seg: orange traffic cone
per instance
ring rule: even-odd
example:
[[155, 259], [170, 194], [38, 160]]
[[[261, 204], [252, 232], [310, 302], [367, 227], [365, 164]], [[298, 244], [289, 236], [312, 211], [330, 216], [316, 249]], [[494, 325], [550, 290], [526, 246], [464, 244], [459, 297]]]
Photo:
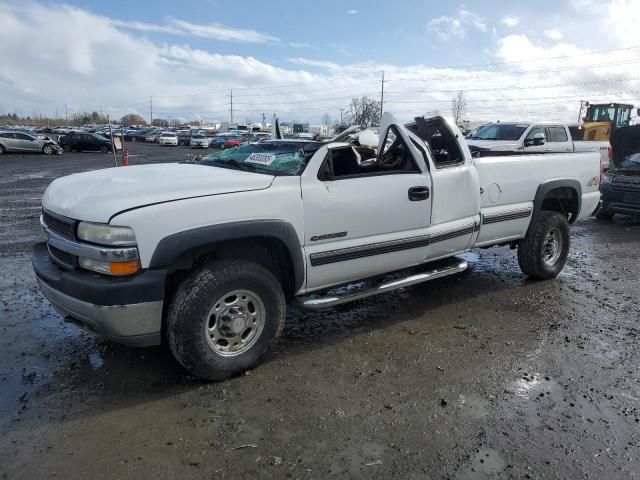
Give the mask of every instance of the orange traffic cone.
[[128, 166], [129, 162], [129, 158], [128, 149], [125, 149], [123, 159], [123, 166]]

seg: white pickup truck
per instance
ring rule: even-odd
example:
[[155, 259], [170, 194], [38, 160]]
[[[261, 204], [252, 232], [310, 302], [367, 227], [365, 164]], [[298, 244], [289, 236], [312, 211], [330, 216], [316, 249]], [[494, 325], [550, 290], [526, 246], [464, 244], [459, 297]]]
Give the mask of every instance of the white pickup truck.
[[608, 159], [609, 153], [609, 142], [599, 141], [591, 141], [573, 140], [571, 130], [566, 124], [553, 122], [533, 123], [521, 122], [519, 123], [492, 123], [485, 126], [469, 138], [467, 142], [473, 157], [478, 157], [523, 154], [534, 154], [565, 153], [595, 151], [600, 152], [603, 161]]
[[[166, 339], [177, 360], [193, 374], [209, 379], [221, 379], [253, 367], [283, 329], [287, 301], [315, 310], [464, 271], [468, 263], [454, 256], [473, 248], [500, 245], [518, 247], [518, 262], [524, 274], [537, 279], [552, 279], [562, 270], [570, 248], [569, 224], [591, 214], [599, 203], [600, 160], [597, 153], [481, 158], [473, 159], [459, 131], [448, 119], [419, 117], [405, 126], [386, 113], [381, 124], [378, 150], [338, 141], [273, 140], [212, 154], [197, 163], [167, 164], [108, 169], [66, 176], [52, 182], [43, 196], [41, 221], [46, 240], [33, 246], [33, 266], [43, 294], [64, 317], [117, 342], [138, 346], [157, 345]], [[360, 288], [337, 288], [356, 283]]]

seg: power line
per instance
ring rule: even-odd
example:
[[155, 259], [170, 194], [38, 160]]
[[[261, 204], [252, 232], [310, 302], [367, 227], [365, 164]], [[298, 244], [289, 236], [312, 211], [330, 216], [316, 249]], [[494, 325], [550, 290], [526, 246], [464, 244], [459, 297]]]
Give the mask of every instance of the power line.
[[[447, 78], [440, 76], [422, 76], [418, 78], [397, 78], [386, 81], [393, 82], [405, 81], [409, 82], [414, 81], [418, 82], [423, 81], [431, 81], [447, 79], [448, 80], [459, 80], [479, 78], [484, 78], [492, 76], [523, 76], [544, 73], [556, 73], [576, 70], [593, 69], [615, 66], [628, 65], [640, 63], [640, 59], [634, 59], [632, 60], [584, 65], [570, 66], [533, 70], [522, 72], [507, 71], [503, 72], [483, 72], [470, 75], [458, 76], [451, 76]], [[442, 71], [440, 75], [451, 75], [450, 73]]]
[[[508, 87], [504, 87], [480, 89], [464, 89], [465, 93], [470, 92], [506, 91], [511, 90], [556, 88], [570, 86], [581, 86], [595, 84], [605, 84], [622, 82], [627, 81], [636, 81], [640, 79], [640, 77], [623, 77], [623, 78], [599, 80], [580, 82], [576, 82], [560, 84], [540, 85], [520, 85]], [[392, 94], [421, 93], [427, 93], [431, 94], [436, 93], [454, 93], [461, 89], [455, 89], [451, 90], [408, 90], [401, 92], [386, 92]]]

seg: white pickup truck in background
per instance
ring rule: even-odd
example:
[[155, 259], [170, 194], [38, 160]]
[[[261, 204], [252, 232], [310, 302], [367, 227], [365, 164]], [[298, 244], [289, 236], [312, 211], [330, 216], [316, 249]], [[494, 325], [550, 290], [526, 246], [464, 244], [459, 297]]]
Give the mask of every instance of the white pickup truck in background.
[[473, 157], [527, 154], [567, 153], [594, 151], [600, 152], [603, 161], [608, 160], [609, 154], [609, 142], [603, 141], [591, 141], [573, 140], [568, 125], [561, 123], [549, 122], [531, 123], [524, 122], [520, 123], [492, 123], [485, 126], [466, 140]]
[[448, 119], [418, 117], [406, 126], [384, 114], [377, 149], [346, 141], [271, 140], [214, 153], [195, 163], [156, 164], [91, 171], [53, 180], [43, 196], [41, 221], [46, 239], [34, 246], [33, 265], [42, 293], [63, 316], [117, 342], [139, 346], [156, 345], [166, 340], [178, 361], [192, 373], [207, 379], [221, 379], [254, 367], [284, 326], [287, 301], [309, 309], [324, 308], [464, 271], [468, 263], [454, 256], [474, 248], [507, 245], [518, 249], [517, 259], [523, 273], [535, 279], [553, 279], [562, 270], [570, 250], [569, 224], [592, 214], [599, 202], [600, 158], [595, 152], [473, 158], [458, 128]]

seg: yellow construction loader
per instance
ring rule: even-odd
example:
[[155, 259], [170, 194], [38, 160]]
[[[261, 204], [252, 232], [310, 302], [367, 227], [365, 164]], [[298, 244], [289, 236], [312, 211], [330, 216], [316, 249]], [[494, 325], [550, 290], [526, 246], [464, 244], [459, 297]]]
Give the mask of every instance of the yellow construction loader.
[[596, 104], [592, 104], [586, 102], [586, 114], [582, 121], [583, 139], [587, 141], [608, 141], [615, 130], [630, 124], [631, 114], [634, 107], [632, 105], [616, 103]]

